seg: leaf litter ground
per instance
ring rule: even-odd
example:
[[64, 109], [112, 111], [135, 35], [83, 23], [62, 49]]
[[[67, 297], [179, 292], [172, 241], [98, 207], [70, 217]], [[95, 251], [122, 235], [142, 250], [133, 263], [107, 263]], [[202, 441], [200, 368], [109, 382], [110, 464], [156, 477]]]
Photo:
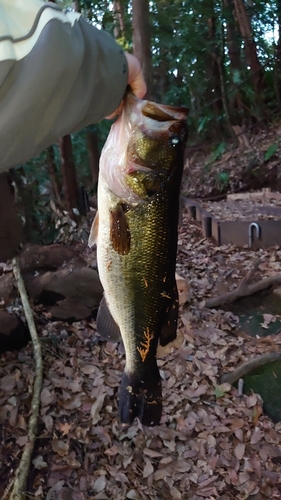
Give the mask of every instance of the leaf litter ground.
[[[161, 371], [163, 390], [163, 414], [161, 425], [154, 428], [144, 428], [137, 422], [125, 430], [118, 422], [118, 389], [124, 365], [124, 352], [121, 345], [99, 342], [95, 330], [95, 322], [78, 322], [71, 325], [49, 321], [47, 314], [42, 325], [42, 310], [37, 309], [38, 328], [43, 348], [44, 378], [37, 440], [27, 486], [28, 498], [50, 500], [134, 499], [253, 500], [281, 498], [281, 423], [275, 424], [263, 413], [261, 398], [255, 394], [239, 396], [237, 390], [228, 384], [220, 384], [221, 375], [258, 354], [280, 349], [281, 335], [259, 339], [238, 334], [238, 319], [229, 311], [204, 309], [204, 301], [207, 297], [222, 294], [236, 287], [258, 256], [261, 261], [255, 280], [281, 271], [281, 251], [277, 248], [253, 252], [246, 249], [238, 250], [233, 246], [216, 247], [208, 240], [202, 239], [198, 224], [184, 216], [184, 223], [180, 230], [177, 272], [189, 280], [190, 304], [181, 310], [177, 342], [164, 349], [159, 349], [159, 366]], [[13, 476], [25, 444], [34, 375], [32, 345], [16, 353], [7, 353], [1, 356], [0, 369], [0, 434], [1, 442], [0, 499]]]

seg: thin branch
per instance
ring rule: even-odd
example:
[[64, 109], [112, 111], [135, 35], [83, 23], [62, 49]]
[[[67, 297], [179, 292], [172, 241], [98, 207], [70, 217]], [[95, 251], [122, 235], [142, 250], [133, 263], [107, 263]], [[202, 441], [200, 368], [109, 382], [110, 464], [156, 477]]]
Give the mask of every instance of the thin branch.
[[274, 351], [273, 352], [265, 353], [259, 356], [244, 363], [232, 372], [227, 373], [223, 375], [221, 379], [221, 383], [226, 383], [233, 384], [239, 380], [244, 378], [248, 374], [254, 370], [268, 363], [280, 360], [281, 356], [281, 352]]
[[239, 287], [246, 283], [248, 283], [258, 268], [261, 263], [261, 261], [260, 259], [256, 259], [252, 267], [242, 279], [239, 285]]
[[43, 367], [41, 351], [41, 346], [36, 329], [32, 311], [28, 299], [24, 283], [19, 268], [18, 262], [15, 258], [13, 261], [13, 269], [16, 281], [21, 298], [25, 315], [31, 336], [33, 345], [35, 362], [35, 377], [33, 391], [33, 395], [31, 403], [31, 413], [28, 425], [28, 441], [25, 447], [18, 467], [15, 473], [15, 477], [12, 491], [10, 495], [10, 500], [24, 500], [26, 497], [26, 487], [32, 453], [34, 448], [36, 437], [38, 419], [40, 404], [40, 399], [43, 376]]
[[211, 308], [220, 306], [227, 303], [231, 303], [240, 298], [251, 295], [257, 292], [268, 288], [273, 285], [280, 284], [281, 282], [281, 273], [262, 279], [254, 283], [249, 285], [247, 284], [250, 279], [253, 275], [257, 269], [260, 263], [258, 258], [254, 263], [252, 268], [241, 281], [238, 287], [234, 290], [217, 297], [213, 297], [206, 300], [205, 305], [206, 308]]

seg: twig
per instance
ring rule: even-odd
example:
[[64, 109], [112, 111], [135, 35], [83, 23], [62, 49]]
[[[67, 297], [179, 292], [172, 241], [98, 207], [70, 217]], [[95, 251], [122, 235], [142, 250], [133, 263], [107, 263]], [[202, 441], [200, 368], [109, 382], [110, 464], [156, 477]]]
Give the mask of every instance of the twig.
[[260, 280], [252, 284], [248, 285], [247, 282], [252, 276], [256, 270], [260, 262], [256, 261], [253, 266], [253, 267], [242, 280], [239, 285], [236, 289], [230, 292], [226, 293], [221, 296], [211, 298], [206, 300], [205, 305], [206, 308], [211, 308], [219, 306], [227, 303], [231, 303], [240, 298], [251, 295], [257, 292], [268, 288], [273, 285], [281, 283], [281, 273]]
[[261, 262], [261, 260], [260, 259], [256, 259], [252, 267], [242, 279], [239, 285], [239, 287], [246, 283], [248, 283], [258, 268]]
[[35, 377], [33, 391], [33, 395], [31, 403], [31, 413], [28, 425], [28, 441], [25, 447], [18, 467], [15, 473], [15, 477], [12, 491], [10, 495], [10, 500], [24, 500], [26, 497], [26, 486], [32, 452], [33, 452], [36, 436], [37, 426], [40, 404], [40, 398], [43, 376], [43, 367], [41, 351], [41, 346], [36, 329], [32, 311], [28, 299], [24, 283], [22, 278], [17, 260], [13, 259], [13, 269], [16, 281], [21, 298], [24, 311], [27, 322], [30, 332], [33, 345], [35, 362]]
[[237, 369], [232, 372], [227, 373], [223, 375], [221, 379], [221, 383], [225, 383], [234, 384], [237, 380], [241, 379], [254, 370], [268, 363], [276, 361], [281, 359], [281, 352], [275, 351], [263, 354], [240, 365]]

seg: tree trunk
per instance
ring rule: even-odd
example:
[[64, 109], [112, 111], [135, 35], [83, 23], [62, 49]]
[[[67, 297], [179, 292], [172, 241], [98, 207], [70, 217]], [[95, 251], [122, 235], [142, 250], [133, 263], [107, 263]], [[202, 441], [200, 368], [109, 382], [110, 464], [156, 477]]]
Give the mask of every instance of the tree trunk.
[[234, 5], [233, 0], [223, 0], [224, 10], [224, 16], [226, 20], [227, 40], [226, 38], [227, 43], [228, 53], [232, 78], [232, 82], [230, 86], [234, 89], [229, 98], [229, 108], [232, 120], [234, 125], [241, 125], [244, 113], [244, 107], [242, 104], [242, 95], [240, 89], [236, 89], [235, 79], [241, 78], [243, 72], [241, 58], [241, 35], [239, 38], [237, 22], [234, 17]]
[[250, 67], [253, 74], [253, 83], [256, 92], [259, 96], [264, 88], [264, 84], [262, 68], [257, 55], [257, 51], [255, 42], [253, 36], [252, 29], [247, 13], [245, 5], [244, 0], [234, 0], [235, 10], [240, 31], [245, 44], [246, 62]]
[[209, 1], [206, 2], [209, 12], [213, 14], [208, 18], [207, 22], [208, 26], [208, 31], [209, 49], [206, 55], [206, 72], [209, 81], [208, 98], [209, 101], [213, 101], [212, 106], [214, 114], [217, 120], [219, 120], [223, 109], [222, 105], [221, 96], [221, 84], [219, 62], [219, 49], [217, 45], [216, 20], [214, 15], [214, 11], [213, 0]]
[[7, 172], [0, 174], [0, 262], [6, 261], [16, 255], [20, 249], [20, 243], [22, 243], [23, 237], [23, 228], [19, 218], [12, 188], [9, 182], [9, 175]]
[[59, 182], [58, 177], [57, 167], [55, 161], [55, 157], [54, 150], [53, 146], [49, 146], [46, 151], [47, 156], [46, 157], [47, 166], [50, 179], [52, 185], [52, 189], [55, 201], [61, 205], [59, 206], [63, 206], [62, 200], [61, 197], [61, 186]]
[[237, 27], [233, 16], [234, 12], [234, 5], [233, 0], [224, 0], [224, 7], [227, 26], [226, 25], [227, 33], [227, 41], [228, 53], [231, 65], [232, 72], [235, 70], [241, 71], [241, 45], [238, 38]]
[[79, 192], [74, 162], [72, 150], [72, 144], [70, 135], [66, 135], [59, 140], [59, 144], [61, 156], [61, 165], [63, 180], [63, 186], [66, 205], [66, 208], [70, 215], [73, 215], [73, 208], [78, 208], [78, 192]]
[[278, 32], [278, 38], [276, 50], [277, 52], [276, 56], [275, 71], [275, 89], [277, 100], [280, 107], [281, 97], [280, 93], [281, 89], [281, 80], [280, 76], [281, 68], [281, 0], [277, 0], [276, 3], [277, 12]]
[[147, 86], [147, 98], [151, 98], [152, 92], [152, 63], [150, 43], [150, 31], [149, 8], [149, 0], [132, 0], [132, 19], [133, 35], [134, 55], [139, 59]]
[[115, 18], [114, 35], [115, 39], [117, 40], [121, 38], [125, 38], [125, 30], [124, 11], [124, 7], [122, 1], [123, 0], [114, 0], [113, 2], [114, 20]]
[[97, 186], [99, 170], [99, 162], [100, 154], [98, 146], [98, 137], [96, 132], [88, 129], [87, 132], [87, 143], [88, 147], [89, 163], [91, 171], [92, 177], [93, 186], [95, 187]]

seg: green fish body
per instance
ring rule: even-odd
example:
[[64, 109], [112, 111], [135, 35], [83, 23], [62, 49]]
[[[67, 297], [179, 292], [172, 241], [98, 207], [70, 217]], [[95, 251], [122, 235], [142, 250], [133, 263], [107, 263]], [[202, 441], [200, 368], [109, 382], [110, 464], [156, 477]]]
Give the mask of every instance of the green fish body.
[[125, 347], [126, 363], [121, 383], [119, 402], [119, 412], [121, 423], [130, 425], [137, 416], [143, 425], [151, 426], [159, 424], [162, 412], [162, 397], [160, 376], [156, 361], [158, 340], [164, 346], [176, 337], [178, 310], [178, 296], [175, 278], [175, 273], [180, 186], [183, 167], [183, 154], [187, 136], [187, 109], [175, 108], [138, 100], [129, 94], [126, 99], [122, 115], [113, 125], [101, 157], [98, 190], [98, 218], [95, 222], [92, 235], [97, 241], [97, 258], [100, 277], [104, 290], [104, 299], [97, 316], [97, 328], [102, 337], [117, 338], [119, 330]]

